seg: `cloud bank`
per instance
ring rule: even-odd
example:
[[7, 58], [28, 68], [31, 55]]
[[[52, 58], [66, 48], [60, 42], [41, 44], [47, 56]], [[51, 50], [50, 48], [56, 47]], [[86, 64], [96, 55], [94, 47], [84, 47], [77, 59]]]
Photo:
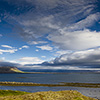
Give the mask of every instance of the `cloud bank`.
[[100, 46], [100, 37], [99, 39], [100, 35], [100, 32], [92, 31], [86, 29], [84, 30], [76, 31], [72, 32], [68, 32], [65, 30], [61, 30], [61, 32], [56, 34], [50, 34], [48, 37], [49, 40], [54, 41], [52, 42], [60, 48], [60, 49], [69, 50], [83, 50], [96, 47]]
[[43, 63], [44, 65], [59, 66], [75, 66], [84, 68], [87, 67], [88, 68], [89, 67], [96, 68], [100, 68], [100, 48], [97, 48], [88, 50], [81, 51], [77, 51], [72, 53], [61, 55], [61, 56], [56, 58], [53, 60], [49, 62], [45, 62]]

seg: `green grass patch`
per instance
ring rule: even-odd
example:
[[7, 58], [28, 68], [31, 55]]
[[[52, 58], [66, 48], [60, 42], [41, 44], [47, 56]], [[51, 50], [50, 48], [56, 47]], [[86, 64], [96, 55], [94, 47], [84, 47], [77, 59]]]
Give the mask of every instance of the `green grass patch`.
[[18, 91], [8, 90], [0, 90], [0, 97], [3, 96], [9, 96], [13, 95], [14, 96], [19, 95], [30, 94], [27, 92]]

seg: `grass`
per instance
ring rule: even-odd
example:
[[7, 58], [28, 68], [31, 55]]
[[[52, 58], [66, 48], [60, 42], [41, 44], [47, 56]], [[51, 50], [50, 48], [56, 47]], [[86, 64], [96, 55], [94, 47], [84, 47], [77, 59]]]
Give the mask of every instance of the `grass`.
[[16, 68], [11, 68], [10, 70], [17, 73], [24, 73], [24, 72]]
[[19, 95], [30, 94], [27, 92], [17, 91], [9, 90], [0, 90], [0, 97], [7, 96], [14, 96]]
[[55, 91], [57, 92], [52, 91], [42, 92], [30, 93], [18, 91], [4, 90], [0, 90], [0, 100], [98, 100], [93, 98], [87, 97], [76, 91], [71, 90], [63, 91]]
[[34, 83], [28, 82], [30, 83], [26, 82], [0, 82], [0, 85], [5, 86], [46, 86], [50, 87], [63, 86], [67, 86], [76, 87], [80, 87], [93, 88], [100, 88], [100, 83], [66, 83], [52, 84], [44, 84]]

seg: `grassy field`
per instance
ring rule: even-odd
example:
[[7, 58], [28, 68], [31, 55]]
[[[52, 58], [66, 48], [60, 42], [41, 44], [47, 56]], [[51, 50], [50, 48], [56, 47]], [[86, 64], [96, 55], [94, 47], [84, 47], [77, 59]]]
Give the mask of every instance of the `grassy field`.
[[76, 91], [70, 90], [64, 91], [60, 91], [52, 92], [54, 91], [41, 92], [31, 93], [18, 91], [4, 90], [0, 90], [0, 100], [98, 100], [93, 98], [87, 97]]

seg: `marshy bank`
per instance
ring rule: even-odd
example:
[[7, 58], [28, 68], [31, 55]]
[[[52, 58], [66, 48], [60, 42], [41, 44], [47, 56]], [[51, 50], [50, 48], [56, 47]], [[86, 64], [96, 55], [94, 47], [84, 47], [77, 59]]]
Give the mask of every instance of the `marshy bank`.
[[55, 87], [60, 86], [58, 87], [62, 86], [66, 86], [71, 87], [69, 86], [74, 87], [79, 87], [92, 88], [100, 88], [100, 83], [69, 83], [61, 82], [57, 84], [42, 84], [38, 83], [26, 82], [0, 82], [0, 85], [3, 86], [42, 86], [51, 87]]

